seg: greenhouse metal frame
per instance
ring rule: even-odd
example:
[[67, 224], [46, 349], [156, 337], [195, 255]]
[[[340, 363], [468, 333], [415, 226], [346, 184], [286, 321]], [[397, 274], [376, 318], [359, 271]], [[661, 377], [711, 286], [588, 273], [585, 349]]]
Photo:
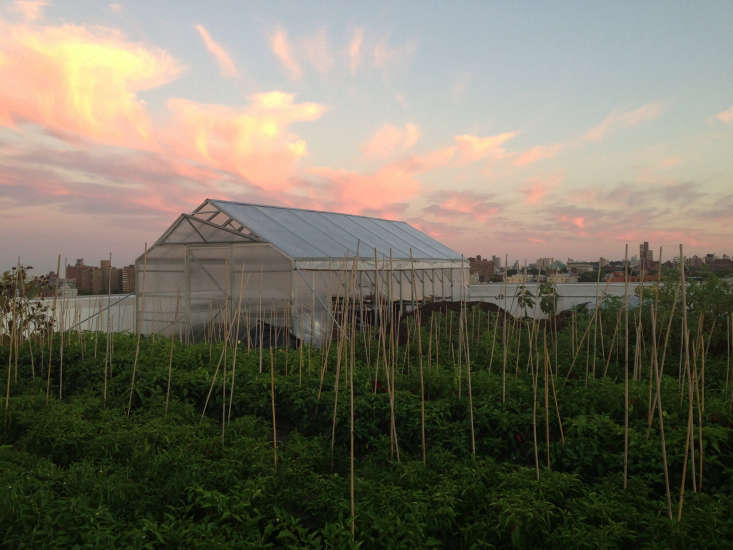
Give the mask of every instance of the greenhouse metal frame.
[[364, 216], [207, 199], [190, 214], [181, 214], [154, 244], [136, 260], [136, 328], [144, 334], [177, 334], [182, 337], [201, 337], [217, 319], [231, 319], [236, 315], [247, 330], [262, 323], [285, 329], [294, 337], [318, 345], [328, 336], [336, 305], [348, 295], [365, 310], [378, 302], [392, 304], [401, 313], [423, 301], [455, 301], [465, 297], [468, 281], [468, 268], [461, 255], [404, 222]]

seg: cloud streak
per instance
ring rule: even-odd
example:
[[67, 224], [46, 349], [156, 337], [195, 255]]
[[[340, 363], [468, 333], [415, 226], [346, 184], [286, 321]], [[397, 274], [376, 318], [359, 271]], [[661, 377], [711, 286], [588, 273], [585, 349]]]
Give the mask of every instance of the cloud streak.
[[600, 123], [589, 130], [584, 137], [584, 141], [595, 142], [599, 141], [610, 133], [618, 129], [634, 127], [641, 123], [653, 120], [659, 117], [663, 109], [662, 103], [658, 102], [644, 104], [636, 109], [624, 112], [614, 111], [604, 118]]
[[715, 118], [726, 124], [730, 124], [733, 123], [733, 104], [730, 107], [723, 111], [715, 115]]
[[370, 138], [362, 145], [362, 153], [368, 157], [385, 157], [399, 153], [404, 153], [413, 147], [419, 139], [420, 135], [420, 129], [416, 124], [408, 123], [401, 127], [395, 126], [391, 124], [385, 124]]
[[229, 54], [220, 44], [213, 40], [206, 28], [199, 24], [195, 26], [195, 28], [201, 37], [208, 51], [215, 59], [219, 67], [222, 76], [233, 78], [239, 76], [239, 72]]
[[279, 60], [282, 66], [285, 68], [291, 79], [296, 80], [302, 77], [302, 70], [300, 66], [293, 56], [291, 46], [286, 31], [279, 26], [270, 38], [270, 45], [273, 53]]

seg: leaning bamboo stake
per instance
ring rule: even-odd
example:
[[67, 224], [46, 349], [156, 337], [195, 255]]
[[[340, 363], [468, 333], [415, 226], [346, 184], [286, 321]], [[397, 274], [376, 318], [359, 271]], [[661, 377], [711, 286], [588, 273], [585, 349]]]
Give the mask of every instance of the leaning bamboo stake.
[[[419, 307], [416, 312], [416, 328], [418, 343], [419, 370], [421, 398], [421, 438], [422, 460], [426, 465], [426, 448], [425, 425], [425, 394], [424, 383], [423, 360], [422, 347], [421, 312]], [[416, 296], [416, 289], [414, 261], [411, 247], [410, 253], [412, 276], [412, 282], [413, 296]], [[471, 417], [473, 414], [471, 400], [471, 391], [470, 364], [468, 364], [469, 404], [471, 408]], [[472, 438], [473, 443], [473, 420], [471, 423]], [[475, 443], [472, 450], [475, 456]], [[469, 360], [467, 355], [467, 362]]]
[[56, 321], [56, 310], [60, 272], [61, 255], [59, 253], [57, 260], [57, 268], [55, 284], [54, 297], [52, 306], [51, 323], [49, 326], [49, 358], [47, 372], [46, 403], [47, 404], [49, 399], [51, 378], [53, 342], [53, 326]]
[[656, 332], [656, 307], [653, 303], [651, 307], [652, 327], [652, 365], [655, 375], [656, 392], [655, 402], [658, 412], [660, 428], [660, 434], [662, 458], [664, 474], [667, 509], [669, 519], [673, 520], [672, 511], [671, 496], [669, 476], [664, 429], [664, 418], [661, 400], [661, 378], [659, 365], [657, 359]]
[[147, 241], [144, 248], [144, 265], [141, 289], [140, 288], [141, 298], [141, 307], [140, 322], [136, 323], [137, 335], [136, 349], [134, 358], [132, 375], [131, 378], [131, 384], [126, 415], [129, 417], [131, 410], [135, 381], [137, 365], [139, 357], [139, 353], [142, 329], [141, 325], [144, 325], [144, 316], [145, 308], [144, 291], [147, 266]]
[[165, 407], [165, 411], [164, 416], [167, 416], [168, 412], [171, 383], [172, 373], [172, 368], [174, 345], [174, 338], [176, 329], [178, 322], [180, 295], [180, 288], [177, 293], [176, 310], [175, 312], [174, 323], [170, 338], [170, 344], [169, 361], [167, 385]]
[[[9, 350], [8, 357], [8, 366], [4, 414], [4, 425], [7, 430], [8, 419], [11, 379], [13, 353], [13, 343], [15, 342], [17, 330], [16, 329], [17, 321], [16, 314], [17, 294], [18, 278], [20, 270], [20, 263], [18, 260], [18, 268], [16, 271], [14, 284], [12, 289], [11, 302], [11, 329]], [[17, 346], [16, 348], [16, 357], [17, 355]]]
[[614, 330], [609, 348], [607, 357], [604, 368], [603, 377], [605, 378], [608, 370], [613, 352], [617, 347], [616, 339], [620, 322], [621, 314], [621, 310], [617, 314], [616, 322]]
[[508, 255], [505, 255], [504, 286], [504, 300], [503, 331], [502, 339], [503, 343], [503, 353], [502, 376], [502, 405], [504, 405], [506, 401], [506, 374], [507, 352], [507, 286], [508, 264]]
[[549, 374], [548, 370], [549, 362], [549, 356], [547, 351], [546, 338], [546, 329], [543, 335], [544, 359], [544, 369], [543, 373], [544, 383], [544, 393], [545, 415], [545, 431], [547, 462], [547, 469], [551, 471], [550, 441], [549, 418], [549, 386], [548, 381]]
[[702, 415], [704, 411], [704, 378], [705, 356], [705, 351], [704, 336], [702, 333], [702, 323], [700, 323], [700, 342], [701, 364], [701, 371], [700, 380], [695, 372], [695, 391], [697, 404], [698, 420], [699, 465], [698, 491], [702, 491], [703, 477], [704, 451], [703, 438], [703, 420]]
[[628, 242], [625, 247], [624, 272], [624, 305], [625, 327], [625, 344], [624, 377], [624, 456], [623, 479], [623, 488], [627, 489], [628, 471], [629, 430], [629, 384], [628, 361], [629, 344], [628, 323], [628, 290], [629, 286], [628, 265]]
[[[669, 339], [671, 331], [671, 327], [679, 295], [679, 284], [675, 290], [673, 302], [668, 321], [664, 343], [662, 354], [661, 362], [658, 362], [659, 367], [660, 377], [663, 375]], [[654, 413], [654, 408], [652, 408], [649, 414], [647, 430], [647, 440], [653, 419]], [[654, 400], [656, 403], [656, 395]], [[656, 313], [655, 318], [656, 320]]]
[[231, 325], [226, 329], [222, 348], [212, 379], [203, 407], [201, 417], [201, 421], [204, 418], [208, 405], [211, 396], [218, 376], [219, 371], [224, 360], [227, 345], [231, 336]]
[[59, 400], [62, 400], [63, 380], [63, 362], [65, 342], [66, 322], [66, 316], [67, 312], [66, 308], [67, 304], [62, 296], [61, 309], [60, 338], [59, 349], [60, 354], [59, 357]]
[[273, 451], [274, 469], [277, 473], [278, 462], [277, 445], [276, 411], [275, 393], [274, 357], [273, 349], [271, 345], [269, 348], [270, 356], [271, 392], [271, 410], [272, 416], [273, 438]]
[[237, 310], [236, 328], [235, 343], [232, 361], [231, 378], [230, 387], [229, 404], [227, 414], [227, 422], [230, 422], [233, 399], [238, 348], [239, 344], [240, 325], [244, 284], [244, 276], [245, 268], [243, 263], [241, 267], [239, 291]]
[[[687, 309], [686, 292], [685, 269], [685, 261], [683, 253], [683, 247], [681, 243], [679, 247], [680, 253], [680, 282], [682, 294], [682, 339], [684, 347], [685, 373], [689, 372], [689, 332], [687, 328]], [[692, 390], [692, 382], [690, 376], [690, 383], [688, 393], [689, 398], [688, 417], [688, 425], [683, 465], [683, 468], [677, 517], [677, 522], [681, 521], [683, 506], [685, 485], [686, 481], [687, 461], [690, 444], [692, 421], [692, 401], [693, 397]]]
[[727, 396], [728, 392], [730, 372], [731, 331], [733, 327], [731, 326], [731, 322], [733, 319], [733, 314], [729, 315], [731, 316], [726, 315], [726, 349], [727, 357], [726, 370], [726, 374], [724, 390], [724, 395]]
[[[352, 307], [351, 320], [350, 357], [348, 370], [349, 372], [349, 391], [350, 397], [349, 401], [350, 407], [350, 501], [351, 523], [351, 529], [352, 543], [355, 538], [355, 455], [354, 450], [355, 446], [354, 435], [354, 391], [353, 374], [356, 360], [355, 353], [357, 340], [356, 335], [356, 319], [355, 308]], [[356, 271], [356, 264], [358, 261], [358, 244], [357, 246], [357, 255], [355, 260], [354, 271]], [[352, 274], [352, 285], [354, 278], [354, 274]], [[361, 311], [364, 311], [362, 306]]]
[[[537, 435], [537, 395], [538, 383], [539, 365], [536, 361], [531, 363], [531, 375], [533, 391], [532, 420], [533, 440], [534, 460], [535, 462], [536, 478], [538, 482], [540, 475], [539, 464], [538, 442]], [[532, 354], [530, 353], [530, 359]]]

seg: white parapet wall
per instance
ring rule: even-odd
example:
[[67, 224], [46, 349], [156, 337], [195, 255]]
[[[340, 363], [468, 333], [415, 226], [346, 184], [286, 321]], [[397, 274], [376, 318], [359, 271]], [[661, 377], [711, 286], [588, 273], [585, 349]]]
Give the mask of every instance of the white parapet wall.
[[[557, 298], [556, 311], [561, 312], [585, 304], [595, 307], [597, 295], [600, 303], [605, 295], [623, 298], [625, 290], [625, 283], [602, 283], [576, 283], [556, 284]], [[492, 303], [506, 310], [514, 316], [521, 316], [523, 313], [516, 298], [520, 283], [491, 283], [470, 285], [468, 300]], [[537, 296], [541, 283], [523, 283], [524, 287], [534, 296], [535, 307], [526, 311], [527, 316], [541, 318], [545, 317], [540, 308], [540, 302]], [[641, 283], [629, 283], [629, 290], [630, 302], [639, 303], [634, 297], [636, 287]]]
[[[92, 331], [96, 330], [107, 331], [108, 322], [112, 332], [134, 332], [135, 304], [135, 295], [113, 295], [109, 296], [105, 295], [97, 295], [66, 297], [59, 297], [56, 301], [56, 328]], [[37, 300], [44, 304], [51, 311], [54, 301], [53, 297]]]
[[[58, 297], [56, 308], [56, 326], [67, 329], [96, 330], [107, 331], [107, 322], [113, 332], [135, 332], [135, 294], [130, 295], [101, 295], [66, 297]], [[569, 283], [555, 285], [558, 294], [557, 301], [557, 312], [564, 311], [583, 304], [595, 305], [597, 291], [600, 300], [606, 295], [624, 297], [624, 283]], [[469, 285], [467, 300], [492, 303], [506, 310], [513, 315], [520, 317], [523, 313], [516, 298], [520, 283], [491, 283]], [[526, 311], [526, 315], [540, 318], [545, 317], [540, 308], [539, 299], [535, 297], [535, 307]], [[536, 297], [540, 286], [538, 283], [524, 283], [525, 288]], [[629, 283], [630, 304], [635, 304], [639, 301], [634, 298], [635, 290], [639, 283]], [[52, 309], [53, 298], [46, 298], [38, 300]]]

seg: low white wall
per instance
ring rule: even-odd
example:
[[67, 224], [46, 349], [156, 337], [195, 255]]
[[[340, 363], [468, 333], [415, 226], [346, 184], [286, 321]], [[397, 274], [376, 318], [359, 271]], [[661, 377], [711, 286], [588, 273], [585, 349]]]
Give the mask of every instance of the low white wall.
[[[134, 331], [135, 304], [135, 295], [113, 295], [108, 300], [108, 295], [99, 295], [68, 297], [58, 297], [56, 304], [56, 327], [72, 328], [78, 325], [81, 330], [97, 330], [106, 331], [108, 320], [111, 331], [116, 332]], [[53, 305], [53, 298], [44, 298], [39, 301], [48, 307], [50, 312]], [[109, 314], [107, 308], [109, 302]], [[100, 306], [102, 311], [99, 315]]]
[[[578, 305], [589, 302], [595, 304], [597, 291], [599, 296], [599, 302], [606, 295], [624, 297], [624, 283], [609, 283], [601, 282], [600, 284], [592, 283], [568, 283], [555, 285], [558, 294], [557, 307], [558, 312], [570, 309]], [[515, 296], [521, 283], [490, 283], [473, 285], [469, 287], [469, 300], [493, 303], [500, 307], [505, 308], [513, 315], [517, 316], [523, 314]], [[539, 318], [545, 317], [540, 308], [539, 299], [535, 297], [535, 308], [527, 311], [527, 315]], [[536, 297], [540, 283], [525, 283], [524, 286]], [[633, 297], [635, 289], [640, 283], [629, 283], [629, 296]], [[506, 301], [503, 295], [506, 294]]]

